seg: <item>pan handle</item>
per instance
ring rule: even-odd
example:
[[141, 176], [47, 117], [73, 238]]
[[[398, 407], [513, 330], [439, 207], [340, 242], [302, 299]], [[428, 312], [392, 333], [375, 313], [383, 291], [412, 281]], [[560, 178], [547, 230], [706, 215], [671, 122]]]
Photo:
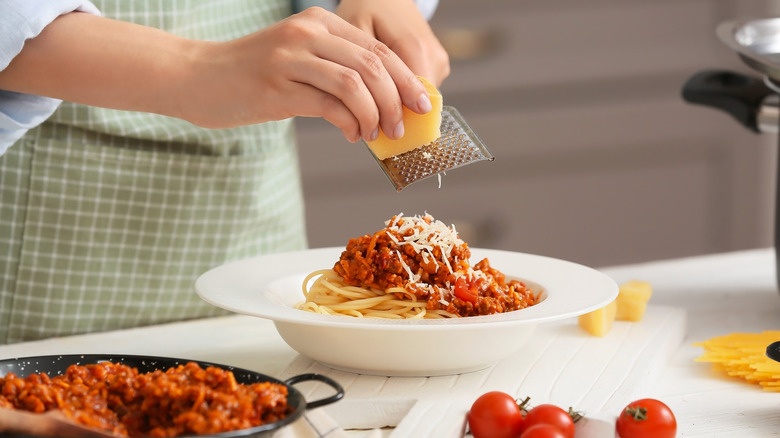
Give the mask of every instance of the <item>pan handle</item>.
[[329, 397], [309, 402], [307, 400], [306, 408], [307, 410], [312, 409], [333, 403], [344, 397], [345, 393], [343, 387], [338, 383], [332, 379], [324, 375], [313, 373], [307, 373], [294, 376], [288, 379], [284, 383], [287, 385], [293, 385], [300, 382], [316, 380], [325, 383], [333, 388], [337, 392]]
[[686, 102], [708, 106], [725, 111], [734, 117], [742, 124], [754, 132], [762, 132], [762, 124], [759, 120], [765, 98], [775, 93], [760, 79], [734, 72], [719, 70], [707, 70], [695, 74], [686, 81], [682, 89], [682, 97]]
[[771, 343], [766, 349], [766, 356], [773, 360], [780, 362], [780, 341], [778, 341]]

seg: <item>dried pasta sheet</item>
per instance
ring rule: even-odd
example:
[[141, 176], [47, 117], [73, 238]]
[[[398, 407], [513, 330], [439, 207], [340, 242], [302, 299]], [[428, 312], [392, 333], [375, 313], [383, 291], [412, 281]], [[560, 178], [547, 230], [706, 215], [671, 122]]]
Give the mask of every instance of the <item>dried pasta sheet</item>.
[[741, 378], [751, 383], [759, 384], [764, 389], [769, 391], [780, 392], [780, 363], [769, 358], [766, 354], [767, 347], [774, 342], [780, 340], [780, 331], [766, 331], [759, 333], [733, 333], [713, 338], [693, 345], [704, 348], [704, 353], [694, 360], [698, 362], [707, 362], [712, 363], [714, 368], [725, 373], [730, 376]]

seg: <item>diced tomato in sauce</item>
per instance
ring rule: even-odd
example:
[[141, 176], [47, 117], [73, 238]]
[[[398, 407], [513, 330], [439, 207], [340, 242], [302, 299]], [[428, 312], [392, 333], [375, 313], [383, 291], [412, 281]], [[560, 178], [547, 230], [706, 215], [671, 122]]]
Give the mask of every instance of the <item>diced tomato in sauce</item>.
[[[491, 267], [487, 258], [471, 267], [469, 261], [471, 254], [468, 244], [458, 239], [444, 249], [439, 245], [431, 245], [419, 251], [420, 246], [406, 242], [408, 236], [419, 235], [419, 231], [434, 220], [427, 215], [412, 228], [401, 227], [408, 218], [396, 217], [387, 222], [391, 225], [373, 234], [351, 239], [332, 269], [349, 285], [386, 291], [392, 287], [401, 287], [427, 301], [427, 309], [432, 310], [445, 310], [458, 316], [472, 316], [494, 314], [526, 308], [535, 304], [536, 299], [532, 291], [521, 282], [516, 280], [506, 281], [504, 274]], [[455, 292], [457, 281], [462, 278], [461, 284], [468, 283], [468, 296]]]

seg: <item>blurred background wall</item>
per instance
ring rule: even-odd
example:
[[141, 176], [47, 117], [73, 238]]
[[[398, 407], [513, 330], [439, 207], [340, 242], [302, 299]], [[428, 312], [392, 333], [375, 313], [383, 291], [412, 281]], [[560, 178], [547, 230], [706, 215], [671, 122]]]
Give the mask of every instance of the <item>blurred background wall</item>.
[[719, 111], [685, 103], [679, 93], [687, 78], [703, 69], [718, 68], [754, 74], [714, 35], [718, 23], [729, 19], [780, 16], [777, 0], [587, 0], [487, 0], [442, 0], [431, 23], [451, 55], [452, 73], [441, 88], [445, 104], [456, 107], [495, 156], [494, 162], [481, 162], [446, 173], [440, 183], [435, 176], [396, 192], [362, 143], [350, 144], [327, 121], [301, 118], [297, 123], [304, 179], [310, 247], [344, 246], [349, 238], [376, 231], [395, 213], [410, 215], [428, 213], [448, 224], [454, 224], [471, 247], [502, 249], [558, 257], [594, 267], [772, 246], [777, 136], [752, 133]]

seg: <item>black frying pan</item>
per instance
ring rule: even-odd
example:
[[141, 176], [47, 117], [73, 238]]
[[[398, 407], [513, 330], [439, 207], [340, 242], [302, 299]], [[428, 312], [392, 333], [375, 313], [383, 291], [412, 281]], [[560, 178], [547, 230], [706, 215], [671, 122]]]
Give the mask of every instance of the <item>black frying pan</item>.
[[[118, 363], [137, 368], [141, 374], [158, 370], [164, 370], [191, 362], [195, 362], [203, 368], [213, 366], [233, 372], [237, 382], [244, 384], [263, 382], [269, 382], [286, 386], [288, 391], [287, 401], [291, 411], [286, 417], [281, 420], [256, 427], [210, 435], [199, 435], [198, 438], [225, 438], [266, 436], [298, 419], [305, 411], [336, 402], [344, 397], [344, 390], [338, 383], [324, 375], [316, 374], [302, 374], [283, 381], [249, 370], [224, 365], [192, 360], [162, 357], [133, 355], [88, 354], [84, 355], [57, 355], [16, 358], [0, 360], [0, 378], [11, 372], [22, 378], [32, 374], [45, 373], [51, 376], [63, 374], [70, 365], [83, 365], [104, 362]], [[335, 391], [334, 395], [307, 403], [301, 392], [292, 386], [297, 383], [312, 380], [320, 381], [332, 387]], [[27, 438], [30, 436], [14, 435], [0, 435], [5, 438]]]

